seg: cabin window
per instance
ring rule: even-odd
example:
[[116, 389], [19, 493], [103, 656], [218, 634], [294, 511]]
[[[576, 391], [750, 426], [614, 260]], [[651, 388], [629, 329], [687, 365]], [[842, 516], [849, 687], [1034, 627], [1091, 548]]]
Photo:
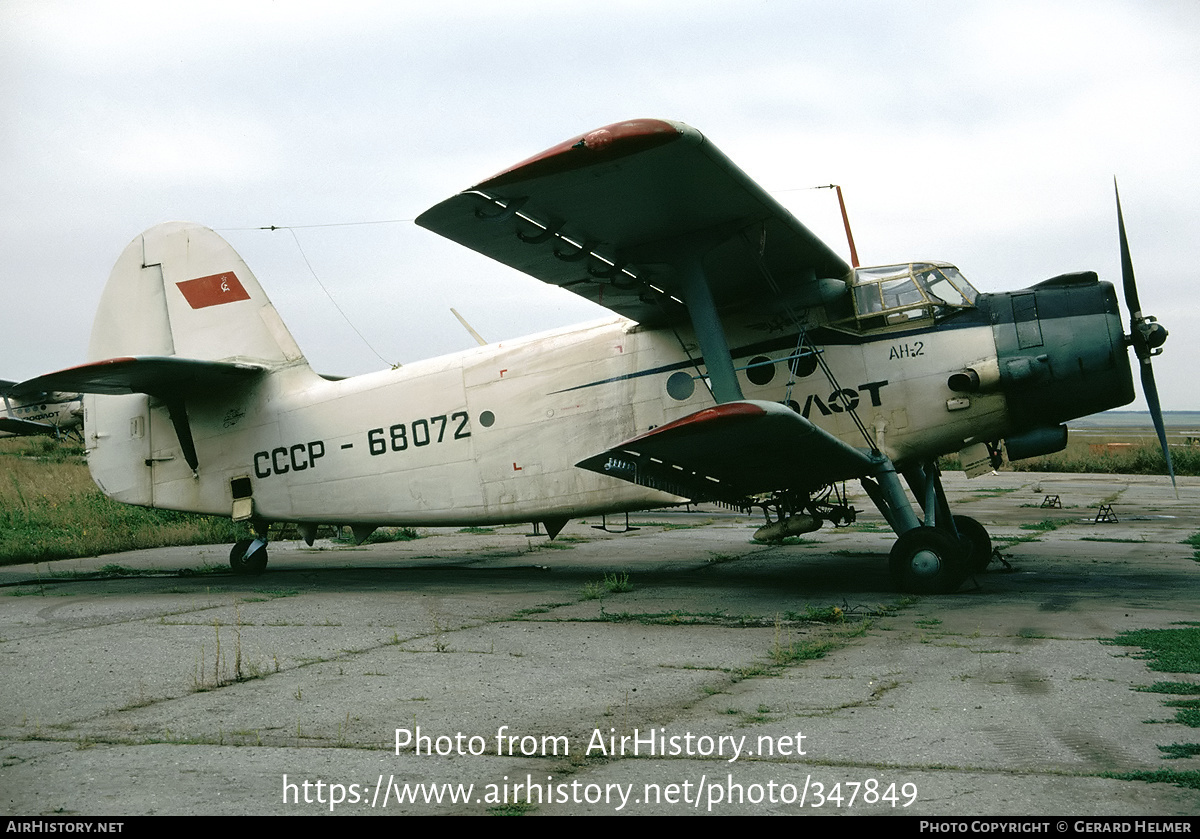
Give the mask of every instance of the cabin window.
[[901, 328], [916, 325], [923, 320], [931, 322], [960, 309], [971, 307], [978, 293], [953, 266], [945, 264], [912, 263], [907, 264], [856, 269], [851, 278], [857, 328], [861, 331], [885, 328]]

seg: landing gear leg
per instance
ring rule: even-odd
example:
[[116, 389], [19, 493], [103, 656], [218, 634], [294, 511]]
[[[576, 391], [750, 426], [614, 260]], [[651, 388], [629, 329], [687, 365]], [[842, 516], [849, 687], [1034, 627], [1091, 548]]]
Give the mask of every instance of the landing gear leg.
[[229, 560], [232, 571], [236, 575], [256, 576], [263, 573], [268, 562], [266, 531], [266, 524], [261, 525], [255, 524], [256, 538], [239, 540], [231, 549]]

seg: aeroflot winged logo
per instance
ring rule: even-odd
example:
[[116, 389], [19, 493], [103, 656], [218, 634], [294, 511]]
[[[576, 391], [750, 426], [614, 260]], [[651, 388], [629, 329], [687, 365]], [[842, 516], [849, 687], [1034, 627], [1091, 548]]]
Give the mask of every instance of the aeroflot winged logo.
[[176, 283], [178, 287], [191, 307], [197, 309], [232, 302], [250, 299], [250, 296], [232, 271]]

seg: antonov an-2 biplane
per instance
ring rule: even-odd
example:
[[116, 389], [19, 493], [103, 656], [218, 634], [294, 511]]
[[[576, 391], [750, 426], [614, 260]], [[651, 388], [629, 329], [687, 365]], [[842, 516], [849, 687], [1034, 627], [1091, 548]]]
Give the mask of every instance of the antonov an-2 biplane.
[[1068, 419], [1123, 405], [1134, 397], [1127, 347], [1133, 345], [1162, 440], [1161, 418], [1150, 365], [1167, 332], [1140, 311], [1121, 224], [1125, 294], [1133, 316], [1125, 336], [1114, 288], [1091, 272], [1064, 274], [1015, 292], [982, 295], [949, 263], [919, 262], [867, 268], [849, 266], [695, 130], [677, 122], [634, 119], [575, 137], [450, 198], [419, 216], [418, 225], [612, 310], [612, 318], [339, 381], [314, 373], [245, 262], [210, 229], [180, 222], [157, 226], [137, 237], [121, 255], [105, 288], [90, 340], [89, 363], [23, 383], [18, 389], [85, 391], [87, 462], [100, 489], [121, 502], [249, 519], [260, 537], [234, 545], [230, 563], [237, 572], [259, 573], [266, 564], [266, 523], [295, 522], [310, 542], [318, 524], [349, 525], [360, 539], [380, 525], [432, 526], [541, 521], [553, 538], [570, 518], [702, 501], [764, 510], [763, 538], [779, 538], [854, 518], [839, 484], [857, 478], [897, 534], [889, 566], [897, 587], [918, 592], [951, 592], [990, 560], [990, 539], [982, 524], [948, 509], [935, 458], [958, 451], [971, 472], [1064, 447]]
[[71, 436], [81, 439], [83, 412], [82, 400], [80, 393], [36, 392], [22, 391], [23, 395], [19, 397], [12, 392], [16, 382], [0, 379], [0, 437], [45, 435], [60, 439]]

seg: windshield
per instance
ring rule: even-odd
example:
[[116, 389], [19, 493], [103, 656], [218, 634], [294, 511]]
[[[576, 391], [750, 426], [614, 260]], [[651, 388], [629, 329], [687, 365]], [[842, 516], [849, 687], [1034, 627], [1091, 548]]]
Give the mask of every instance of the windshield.
[[[853, 287], [857, 318], [862, 326], [899, 325], [923, 318], [944, 316], [957, 309], [973, 306], [978, 293], [954, 266], [946, 264], [922, 263], [907, 264], [856, 269], [851, 281]], [[868, 318], [872, 323], [861, 324]]]

